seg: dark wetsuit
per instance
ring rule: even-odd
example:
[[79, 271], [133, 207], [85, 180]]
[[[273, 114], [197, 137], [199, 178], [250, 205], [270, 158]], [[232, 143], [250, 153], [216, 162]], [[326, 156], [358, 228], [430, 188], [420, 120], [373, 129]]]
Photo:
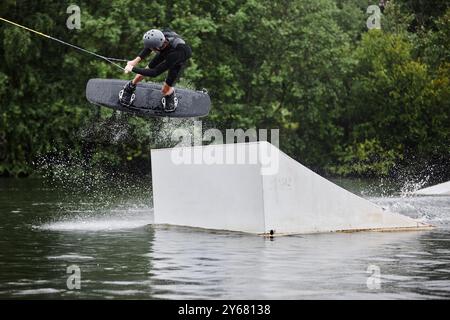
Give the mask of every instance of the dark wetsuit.
[[[168, 70], [168, 74], [165, 81], [168, 86], [173, 86], [180, 74], [182, 69], [185, 65], [187, 60], [193, 55], [190, 47], [175, 33], [170, 31], [163, 31], [164, 34], [169, 43], [166, 48], [157, 53], [157, 54], [149, 64], [147, 68], [142, 68], [134, 67], [131, 71], [144, 76], [155, 77]], [[139, 55], [140, 59], [144, 59], [153, 51], [149, 48], [144, 48]]]

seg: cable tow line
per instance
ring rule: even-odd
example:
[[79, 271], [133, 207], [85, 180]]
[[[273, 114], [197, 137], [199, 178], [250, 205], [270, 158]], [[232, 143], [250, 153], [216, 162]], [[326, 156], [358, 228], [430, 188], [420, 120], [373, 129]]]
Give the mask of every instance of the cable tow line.
[[26, 30], [32, 32], [41, 36], [58, 42], [64, 45], [69, 46], [80, 51], [84, 52], [97, 57], [104, 60], [121, 69], [121, 70], [125, 70], [123, 67], [112, 61], [125, 62], [128, 60], [124, 59], [119, 59], [115, 58], [107, 57], [77, 46], [61, 40], [51, 36], [38, 31], [32, 29], [14, 22], [1, 17], [0, 16], [0, 20], [10, 24]]

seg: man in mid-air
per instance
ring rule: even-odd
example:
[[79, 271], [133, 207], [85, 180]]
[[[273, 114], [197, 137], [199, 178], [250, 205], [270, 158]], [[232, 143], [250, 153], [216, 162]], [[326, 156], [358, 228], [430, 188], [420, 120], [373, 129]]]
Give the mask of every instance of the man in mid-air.
[[[178, 101], [175, 95], [174, 85], [187, 61], [191, 57], [192, 53], [191, 49], [179, 35], [168, 29], [162, 31], [155, 29], [151, 29], [143, 35], [144, 48], [134, 60], [128, 62], [125, 68], [125, 73], [133, 72], [137, 74], [134, 79], [126, 84], [119, 94], [119, 101], [123, 106], [130, 107], [133, 103], [136, 86], [145, 76], [151, 77], [155, 77], [166, 71], [169, 71], [161, 91], [163, 96], [161, 100], [162, 107], [165, 112], [172, 112], [176, 110]], [[152, 51], [158, 54], [152, 59], [147, 68], [140, 68], [136, 67], [140, 61], [146, 58]]]

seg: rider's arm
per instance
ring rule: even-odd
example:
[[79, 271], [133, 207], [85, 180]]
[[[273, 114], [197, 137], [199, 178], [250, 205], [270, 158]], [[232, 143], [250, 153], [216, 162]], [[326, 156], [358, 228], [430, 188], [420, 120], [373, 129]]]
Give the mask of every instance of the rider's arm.
[[134, 60], [128, 61], [128, 64], [132, 64], [130, 65], [134, 66], [138, 65], [140, 61], [144, 59], [151, 53], [151, 49], [147, 48], [145, 48], [141, 50], [141, 51], [138, 55]]
[[148, 68], [154, 68], [162, 62], [164, 61], [164, 59], [160, 53], [158, 53], [150, 62], [148, 65]]
[[142, 60], [149, 56], [152, 51], [150, 48], [145, 48], [143, 49], [142, 49], [140, 53], [139, 52], [138, 57]]
[[[133, 67], [132, 71], [135, 73], [151, 77], [155, 77], [161, 74], [166, 71], [172, 67], [177, 63], [179, 59], [179, 54], [176, 52], [172, 52], [174, 53], [169, 54], [165, 60], [155, 66], [153, 66], [153, 60], [152, 62], [149, 66], [149, 68], [143, 68]], [[155, 59], [159, 57], [157, 56], [156, 55]]]

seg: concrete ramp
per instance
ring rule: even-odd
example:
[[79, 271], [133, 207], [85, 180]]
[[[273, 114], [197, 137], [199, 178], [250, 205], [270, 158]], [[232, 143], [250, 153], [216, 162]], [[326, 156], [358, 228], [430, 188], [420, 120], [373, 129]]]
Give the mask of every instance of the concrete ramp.
[[421, 189], [415, 192], [414, 193], [414, 194], [419, 195], [441, 195], [445, 196], [446, 195], [450, 195], [450, 181], [447, 182], [439, 184], [429, 187]]
[[305, 167], [279, 150], [268, 142], [257, 142], [151, 150], [154, 211], [155, 223], [246, 232], [258, 234], [295, 234], [325, 232], [373, 230], [413, 230], [432, 227], [399, 214], [387, 212], [380, 207], [334, 184]]

